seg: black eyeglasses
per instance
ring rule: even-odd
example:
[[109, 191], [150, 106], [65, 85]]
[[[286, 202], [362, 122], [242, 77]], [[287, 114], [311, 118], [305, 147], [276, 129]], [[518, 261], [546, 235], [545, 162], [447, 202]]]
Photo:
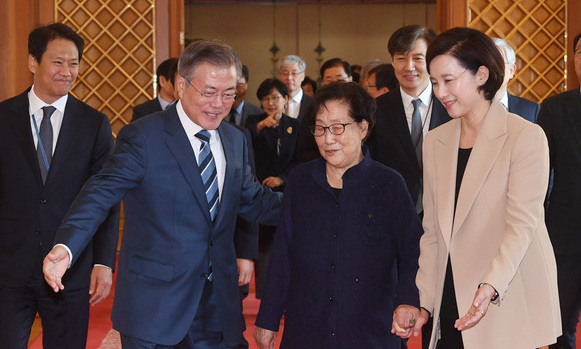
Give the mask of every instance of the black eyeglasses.
[[344, 133], [345, 131], [346, 126], [350, 125], [356, 122], [357, 121], [351, 121], [353, 122], [345, 123], [338, 123], [327, 126], [313, 125], [309, 126], [309, 129], [312, 134], [317, 137], [323, 136], [325, 133], [328, 129], [330, 133], [334, 135], [340, 135]]
[[218, 96], [220, 96], [222, 101], [226, 103], [227, 102], [231, 102], [235, 101], [237, 96], [236, 96], [235, 92], [228, 93], [224, 93], [220, 94], [216, 92], [202, 92], [197, 89], [191, 82], [190, 80], [184, 77], [184, 78], [188, 84], [190, 86], [200, 94], [203, 100], [211, 101], [215, 101], [216, 100]]

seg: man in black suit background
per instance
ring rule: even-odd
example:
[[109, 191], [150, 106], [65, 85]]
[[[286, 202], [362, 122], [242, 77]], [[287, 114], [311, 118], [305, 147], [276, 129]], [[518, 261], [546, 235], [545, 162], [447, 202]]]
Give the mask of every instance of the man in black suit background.
[[[433, 94], [425, 59], [428, 45], [436, 36], [434, 31], [424, 26], [416, 25], [409, 25], [398, 29], [393, 33], [388, 42], [388, 48], [399, 87], [376, 98], [377, 107], [376, 116], [376, 124], [367, 142], [371, 157], [375, 160], [398, 171], [403, 177], [419, 216], [423, 217], [422, 195], [423, 191], [421, 154], [423, 137], [427, 131], [449, 121], [450, 117], [443, 106]], [[424, 326], [422, 331], [423, 347], [428, 347], [431, 326]], [[406, 342], [402, 340], [402, 348], [407, 348]]]
[[133, 110], [132, 122], [142, 117], [165, 109], [174, 103], [175, 99], [173, 82], [170, 82], [174, 79], [171, 75], [172, 65], [177, 67], [178, 58], [169, 58], [162, 62], [158, 67], [156, 71], [157, 81], [158, 79], [159, 91], [158, 96], [141, 104], [135, 106]]
[[536, 123], [540, 109], [540, 105], [527, 99], [510, 94], [507, 90], [507, 86], [510, 80], [514, 77], [516, 70], [516, 57], [514, 49], [504, 40], [499, 38], [493, 38], [494, 42], [499, 49], [505, 61], [505, 74], [503, 84], [497, 92], [496, 97], [505, 107], [510, 112], [518, 115], [531, 122]]
[[304, 117], [311, 98], [304, 93], [301, 86], [302, 81], [305, 79], [306, 63], [299, 56], [293, 55], [289, 55], [284, 57], [279, 67], [278, 75], [278, 79], [282, 81], [288, 87], [289, 99], [285, 114], [291, 117], [299, 120], [299, 129], [297, 149], [296, 148], [297, 160], [300, 162], [306, 162], [318, 157], [319, 154], [313, 137], [308, 128], [308, 122], [305, 122]]
[[227, 118], [227, 121], [246, 128], [248, 116], [253, 115], [260, 114], [264, 111], [255, 105], [246, 101], [245, 98], [248, 86], [249, 76], [249, 71], [247, 65], [242, 65], [242, 73], [237, 82], [236, 91], [236, 98], [233, 104], [230, 112]]
[[3, 348], [27, 348], [31, 327], [37, 311], [42, 320], [44, 348], [85, 348], [87, 335], [90, 305], [96, 305], [106, 298], [110, 290], [118, 240], [119, 206], [112, 209], [91, 242], [79, 257], [79, 262], [70, 269], [67, 278], [68, 289], [56, 295], [43, 280], [42, 260], [52, 247], [56, 231], [70, 205], [88, 177], [100, 170], [113, 147], [113, 139], [108, 118], [68, 93], [76, 80], [84, 46], [84, 40], [68, 26], [58, 23], [33, 29], [28, 38], [29, 68], [34, 75], [33, 86], [21, 94], [0, 103], [0, 343]]
[[[422, 184], [422, 173], [421, 146], [423, 137], [427, 131], [451, 120], [445, 109], [433, 94], [425, 59], [428, 46], [435, 36], [435, 32], [427, 27], [416, 25], [409, 25], [396, 30], [390, 38], [388, 44], [388, 50], [392, 59], [392, 64], [400, 87], [377, 98], [376, 124], [367, 142], [372, 158], [398, 171], [404, 178], [418, 213], [423, 211], [421, 202]], [[414, 109], [413, 100], [420, 100], [419, 111], [421, 119], [419, 119], [419, 139], [413, 141], [411, 134], [413, 123]]]
[[[557, 344], [550, 347], [560, 349], [576, 347], [576, 329], [581, 309], [581, 234], [578, 217], [581, 208], [581, 89], [577, 88], [548, 98], [542, 102], [538, 119], [538, 123], [545, 131], [549, 145], [551, 170], [554, 174], [552, 190], [549, 195], [546, 216], [546, 224], [556, 257], [559, 295], [563, 333], [557, 340]], [[575, 72], [581, 84], [581, 33], [573, 39]]]

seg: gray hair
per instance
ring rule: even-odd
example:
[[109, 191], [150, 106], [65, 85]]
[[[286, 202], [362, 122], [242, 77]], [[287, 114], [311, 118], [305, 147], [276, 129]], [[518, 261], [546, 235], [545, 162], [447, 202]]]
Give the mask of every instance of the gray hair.
[[516, 62], [516, 58], [514, 49], [503, 39], [499, 38], [492, 38], [495, 44], [501, 51], [508, 64], [515, 64]]
[[218, 40], [204, 40], [190, 43], [180, 56], [178, 64], [178, 73], [189, 81], [199, 65], [205, 63], [211, 64], [223, 68], [228, 68], [235, 66], [237, 70], [237, 79], [239, 79], [242, 73], [242, 63], [236, 51], [230, 45]]
[[306, 70], [306, 63], [299, 56], [295, 55], [289, 55], [285, 57], [284, 57], [280, 64], [278, 68], [279, 71], [285, 66], [297, 64], [298, 67], [301, 72], [305, 72]]

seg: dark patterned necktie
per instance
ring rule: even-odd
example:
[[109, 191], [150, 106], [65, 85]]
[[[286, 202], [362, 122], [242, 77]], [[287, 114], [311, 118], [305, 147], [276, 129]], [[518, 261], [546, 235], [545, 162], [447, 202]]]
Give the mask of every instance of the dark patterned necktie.
[[52, 106], [46, 106], [42, 107], [43, 113], [43, 118], [40, 125], [39, 134], [40, 138], [38, 142], [37, 149], [37, 157], [40, 167], [43, 184], [46, 182], [46, 178], [49, 170], [52, 158], [53, 138], [53, 133], [52, 124], [50, 119], [56, 108]]
[[417, 158], [421, 169], [422, 167], [422, 134], [423, 134], [420, 109], [421, 99], [414, 99], [412, 102], [414, 108], [413, 111], [412, 117], [411, 136]]
[[198, 158], [198, 164], [205, 190], [205, 192], [209, 208], [211, 219], [213, 221], [216, 215], [218, 203], [219, 195], [217, 176], [217, 171], [214, 159], [211, 151], [209, 141], [211, 136], [208, 130], [201, 130], [195, 135], [201, 142], [200, 152]]

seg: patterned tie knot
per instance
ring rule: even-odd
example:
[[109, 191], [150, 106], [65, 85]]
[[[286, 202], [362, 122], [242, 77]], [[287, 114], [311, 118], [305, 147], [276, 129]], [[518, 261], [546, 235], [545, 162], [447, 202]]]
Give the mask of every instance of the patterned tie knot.
[[43, 119], [48, 118], [46, 119], [50, 119], [51, 115], [53, 114], [56, 109], [55, 107], [51, 106], [44, 106], [46, 107], [42, 107], [43, 113]]
[[[196, 134], [195, 135], [201, 142], [205, 143], [209, 143], [209, 142], [211, 135], [209, 131], [204, 129], [203, 129]], [[203, 143], [202, 147], [204, 145]]]

